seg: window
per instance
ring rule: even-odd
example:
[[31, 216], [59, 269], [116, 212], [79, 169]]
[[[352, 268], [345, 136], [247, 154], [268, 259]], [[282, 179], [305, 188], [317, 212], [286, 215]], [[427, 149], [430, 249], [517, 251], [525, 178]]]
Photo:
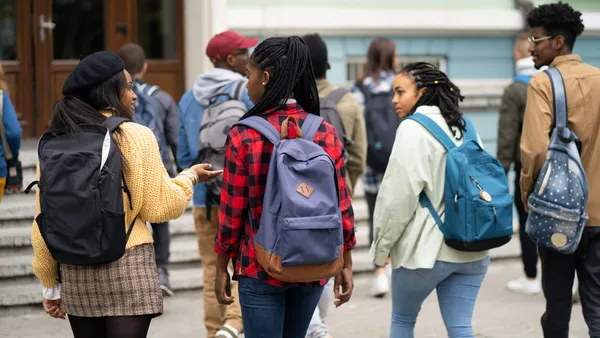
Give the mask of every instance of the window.
[[138, 0], [138, 27], [139, 43], [144, 49], [147, 59], [177, 59], [177, 32], [177, 1], [153, 0]]
[[52, 3], [52, 21], [57, 25], [52, 33], [53, 35], [54, 59], [58, 60], [71, 59], [79, 59], [87, 56], [95, 52], [105, 49], [104, 37], [104, 2], [101, 0], [54, 0]]
[[[364, 70], [366, 63], [366, 57], [349, 57], [346, 59], [347, 75], [347, 80], [352, 83], [363, 76]], [[397, 56], [400, 61], [400, 68], [404, 67], [407, 64], [414, 62], [428, 62], [434, 65], [446, 73], [446, 62], [445, 57], [437, 56]]]
[[16, 0], [0, 0], [0, 60], [15, 60], [16, 58], [16, 17]]

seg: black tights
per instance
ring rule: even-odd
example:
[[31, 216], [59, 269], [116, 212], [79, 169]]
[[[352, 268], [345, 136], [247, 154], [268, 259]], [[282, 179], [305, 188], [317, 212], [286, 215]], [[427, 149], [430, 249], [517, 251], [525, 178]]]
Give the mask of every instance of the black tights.
[[75, 338], [146, 338], [151, 321], [153, 317], [152, 315], [129, 316], [111, 317], [81, 317], [69, 315], [68, 318]]

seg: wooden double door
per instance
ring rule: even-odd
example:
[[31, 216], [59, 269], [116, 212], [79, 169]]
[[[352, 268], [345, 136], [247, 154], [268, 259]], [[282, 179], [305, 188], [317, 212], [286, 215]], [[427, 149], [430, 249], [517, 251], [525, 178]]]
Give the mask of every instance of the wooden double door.
[[3, 67], [10, 95], [22, 125], [24, 137], [38, 137], [46, 131], [54, 103], [61, 98], [61, 89], [68, 75], [81, 58], [100, 50], [117, 51], [122, 44], [130, 42], [138, 43], [144, 48], [148, 62], [148, 72], [145, 77], [148, 82], [158, 85], [178, 100], [184, 91], [183, 46], [183, 0], [0, 0], [0, 61]]

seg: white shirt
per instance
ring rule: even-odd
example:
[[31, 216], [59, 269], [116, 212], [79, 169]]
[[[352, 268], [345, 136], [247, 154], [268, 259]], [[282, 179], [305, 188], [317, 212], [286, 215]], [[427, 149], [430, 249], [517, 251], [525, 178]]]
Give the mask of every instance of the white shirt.
[[[395, 141], [387, 168], [379, 191], [374, 214], [374, 240], [370, 250], [370, 254], [375, 264], [383, 266], [390, 255], [393, 269], [403, 267], [409, 269], [432, 268], [436, 260], [459, 263], [476, 261], [488, 257], [488, 252], [469, 253], [455, 250], [444, 243], [442, 234], [427, 208], [419, 206], [418, 195], [424, 190], [442, 219], [444, 219], [444, 205], [443, 201], [446, 163], [446, 151], [442, 144], [426, 129], [414, 120], [404, 120], [396, 132]], [[439, 125], [458, 146], [463, 143], [463, 139], [458, 140], [453, 136], [438, 107], [432, 106], [421, 106], [416, 111], [429, 117]], [[463, 135], [457, 130], [457, 137]]]

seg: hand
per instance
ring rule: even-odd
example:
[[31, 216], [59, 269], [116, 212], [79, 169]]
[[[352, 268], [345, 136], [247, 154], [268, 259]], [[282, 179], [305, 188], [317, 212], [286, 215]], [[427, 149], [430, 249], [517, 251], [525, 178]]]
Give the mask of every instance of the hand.
[[217, 270], [214, 288], [215, 293], [219, 304], [228, 305], [232, 304], [234, 301], [234, 297], [232, 297], [231, 288], [231, 282], [229, 273], [226, 269], [224, 270], [216, 268]]
[[217, 177], [223, 173], [223, 170], [221, 170], [209, 171], [209, 170], [212, 166], [211, 164], [201, 163], [203, 164], [198, 164], [191, 167], [191, 169], [195, 171], [197, 173], [198, 177], [198, 182], [208, 182]]
[[62, 310], [61, 305], [61, 299], [55, 300], [47, 300], [47, 299], [43, 301], [43, 305], [45, 312], [49, 314], [51, 317], [64, 320], [66, 315], [64, 311]]
[[[336, 308], [348, 302], [352, 295], [354, 284], [353, 285], [352, 268], [345, 267], [335, 276], [334, 291], [335, 299], [339, 299], [334, 303]], [[339, 291], [341, 286], [341, 292]]]

